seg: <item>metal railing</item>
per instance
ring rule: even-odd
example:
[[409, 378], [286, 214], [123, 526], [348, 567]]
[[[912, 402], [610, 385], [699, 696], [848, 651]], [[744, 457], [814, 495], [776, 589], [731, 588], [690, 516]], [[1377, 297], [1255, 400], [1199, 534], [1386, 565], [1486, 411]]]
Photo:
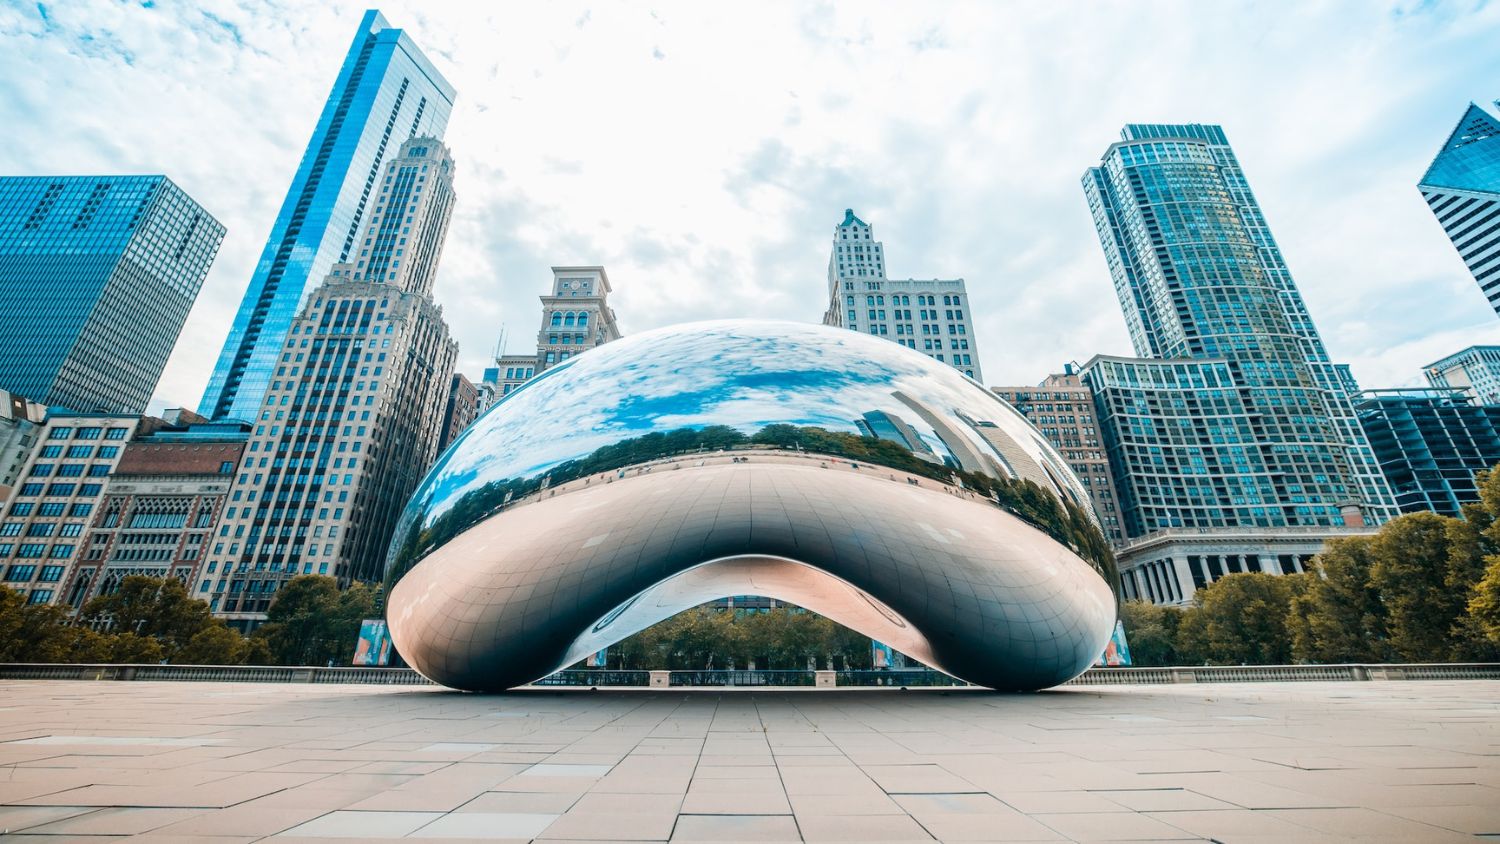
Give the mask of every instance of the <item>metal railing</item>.
[[560, 671], [536, 681], [531, 685], [538, 686], [585, 687], [643, 687], [649, 685], [650, 672], [643, 670], [572, 669]]
[[816, 672], [805, 670], [699, 670], [679, 671], [670, 671], [670, 686], [814, 686]]
[[[1140, 685], [1194, 683], [1468, 680], [1500, 680], [1500, 663], [1448, 663], [1444, 664], [1371, 664], [1135, 667], [1092, 668], [1064, 686]], [[0, 680], [91, 680], [340, 684], [432, 686], [433, 682], [409, 668], [159, 665], [13, 663], [0, 665]], [[538, 679], [532, 686], [559, 688], [600, 687], [643, 688], [652, 686], [652, 673], [665, 674], [670, 687], [828, 687], [856, 688], [964, 687], [970, 684], [930, 669], [827, 671], [787, 670], [712, 670], [653, 672], [641, 670], [569, 669]]]

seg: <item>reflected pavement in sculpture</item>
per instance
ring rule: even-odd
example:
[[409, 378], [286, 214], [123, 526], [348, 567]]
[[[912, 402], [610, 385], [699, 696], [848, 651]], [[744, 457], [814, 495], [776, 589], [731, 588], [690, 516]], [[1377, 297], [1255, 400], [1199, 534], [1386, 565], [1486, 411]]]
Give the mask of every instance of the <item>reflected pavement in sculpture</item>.
[[1101, 654], [1114, 623], [1117, 605], [1115, 564], [1080, 485], [1063, 459], [1024, 418], [976, 382], [912, 349], [840, 328], [767, 321], [723, 321], [668, 327], [603, 345], [544, 373], [495, 405], [443, 454], [406, 508], [386, 562], [387, 614], [395, 646], [414, 668], [446, 686], [493, 691], [524, 684], [694, 605], [729, 595], [758, 594], [806, 607], [969, 682], [1006, 690], [1046, 688], [1078, 675]]

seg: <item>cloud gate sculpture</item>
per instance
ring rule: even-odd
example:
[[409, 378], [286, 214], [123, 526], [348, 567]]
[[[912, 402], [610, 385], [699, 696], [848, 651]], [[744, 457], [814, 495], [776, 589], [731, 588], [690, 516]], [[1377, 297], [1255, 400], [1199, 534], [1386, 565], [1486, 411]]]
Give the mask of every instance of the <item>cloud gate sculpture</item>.
[[492, 407], [440, 458], [406, 508], [386, 561], [387, 617], [395, 646], [411, 666], [442, 685], [489, 692], [526, 684], [695, 605], [731, 595], [762, 595], [807, 608], [966, 681], [1003, 690], [1041, 689], [1076, 677], [1101, 654], [1114, 624], [1117, 604], [1115, 564], [1082, 487], [1062, 458], [1021, 415], [984, 388], [943, 364], [890, 341], [825, 326], [759, 321], [723, 321], [669, 327], [609, 343], [549, 369]]

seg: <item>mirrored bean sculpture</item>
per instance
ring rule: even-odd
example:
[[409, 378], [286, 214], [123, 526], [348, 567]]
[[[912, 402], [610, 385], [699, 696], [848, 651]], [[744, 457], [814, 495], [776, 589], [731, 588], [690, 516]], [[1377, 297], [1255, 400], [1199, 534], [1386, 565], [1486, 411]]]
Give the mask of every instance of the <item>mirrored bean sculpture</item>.
[[668, 327], [603, 345], [549, 369], [498, 402], [442, 455], [406, 508], [386, 561], [387, 615], [394, 644], [410, 666], [441, 684], [464, 690], [500, 690], [528, 683], [686, 609], [730, 595], [762, 595], [811, 610], [960, 679], [1001, 690], [1034, 690], [1075, 678], [1101, 654], [1115, 622], [1117, 601], [1114, 561], [1080, 483], [1044, 436], [1001, 399], [948, 366], [896, 343], [840, 328], [769, 321], [718, 321]]

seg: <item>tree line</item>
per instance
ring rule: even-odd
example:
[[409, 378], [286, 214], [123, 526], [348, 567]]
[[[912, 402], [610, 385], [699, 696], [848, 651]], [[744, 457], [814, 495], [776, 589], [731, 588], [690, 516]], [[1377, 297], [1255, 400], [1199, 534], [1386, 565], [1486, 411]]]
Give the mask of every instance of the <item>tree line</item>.
[[193, 598], [178, 579], [128, 575], [113, 593], [93, 598], [72, 618], [62, 606], [28, 603], [23, 593], [0, 586], [0, 663], [159, 663], [219, 665], [349, 665], [362, 620], [379, 616], [380, 590], [359, 583], [341, 591], [332, 577], [304, 574], [287, 582], [278, 592], [267, 613], [267, 621], [247, 637], [212, 615], [206, 602]]
[[1478, 473], [1480, 502], [1463, 506], [1463, 519], [1427, 512], [1406, 514], [1384, 524], [1375, 535], [1332, 539], [1310, 564], [1307, 573], [1291, 575], [1248, 573], [1227, 575], [1195, 593], [1193, 605], [1182, 609], [1131, 601], [1123, 603], [1121, 613], [1134, 665], [1439, 662], [1500, 661], [1500, 470]]
[[783, 606], [762, 610], [731, 610], [705, 605], [683, 612], [624, 639], [608, 649], [607, 668], [645, 670], [785, 669], [790, 670], [822, 669], [835, 670], [869, 669], [873, 660], [870, 639], [817, 614], [794, 607]]

